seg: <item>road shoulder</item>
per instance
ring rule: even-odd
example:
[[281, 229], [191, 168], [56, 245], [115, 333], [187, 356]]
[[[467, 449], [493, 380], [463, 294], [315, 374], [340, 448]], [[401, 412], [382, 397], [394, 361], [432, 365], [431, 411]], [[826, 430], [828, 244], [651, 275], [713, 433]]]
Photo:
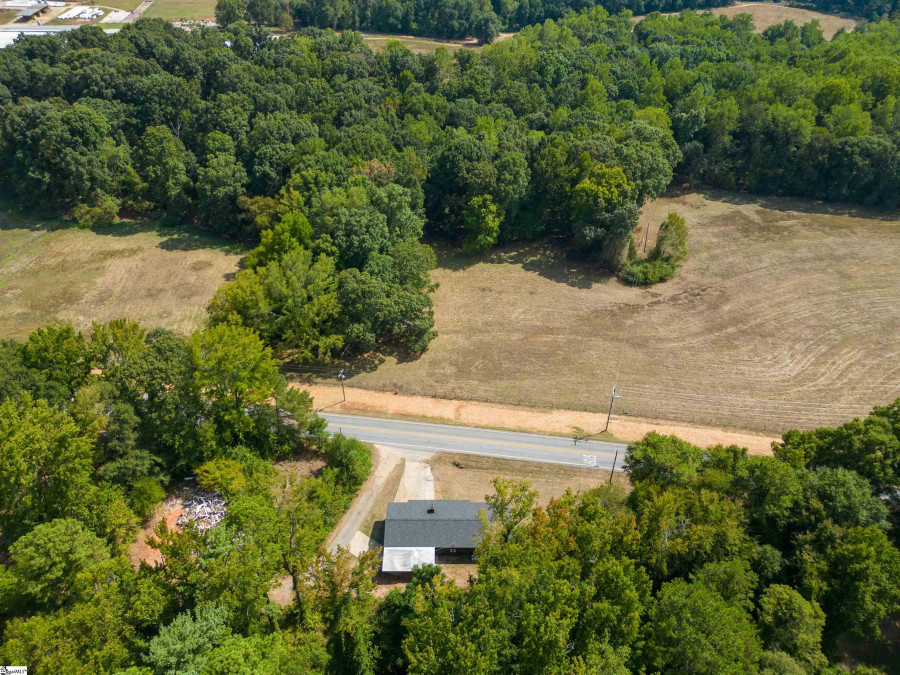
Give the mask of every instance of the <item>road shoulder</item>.
[[[338, 413], [410, 418], [422, 421], [535, 433], [571, 436], [580, 430], [585, 430], [589, 433], [601, 430], [606, 426], [606, 414], [600, 413], [537, 408], [394, 394], [351, 387], [345, 387], [346, 400], [342, 401], [342, 389], [338, 386], [298, 384], [292, 385], [305, 389], [313, 396], [317, 408], [332, 413]], [[777, 437], [736, 430], [723, 429], [659, 420], [613, 416], [610, 422], [610, 433], [623, 442], [637, 441], [650, 431], [677, 435], [687, 441], [703, 447], [719, 444], [746, 447], [752, 454], [771, 455], [771, 444]]]

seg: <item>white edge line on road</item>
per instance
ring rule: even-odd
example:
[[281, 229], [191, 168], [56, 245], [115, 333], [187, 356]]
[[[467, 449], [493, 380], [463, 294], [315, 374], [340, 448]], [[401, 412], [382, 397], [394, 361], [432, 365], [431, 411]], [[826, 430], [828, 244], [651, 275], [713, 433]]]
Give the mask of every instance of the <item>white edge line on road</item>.
[[[376, 417], [343, 413], [332, 413], [318, 412], [322, 418], [342, 416], [351, 418], [410, 425], [433, 426], [444, 428], [452, 428], [498, 434], [514, 434], [544, 438], [550, 438], [562, 440], [569, 440], [570, 436], [558, 436], [525, 431], [495, 429], [468, 425], [434, 422], [418, 422], [387, 417]], [[603, 445], [621, 448], [627, 447], [629, 443], [618, 443], [610, 441], [588, 441], [582, 442], [595, 444], [599, 446]]]
[[[457, 454], [467, 454], [490, 457], [497, 457], [526, 462], [557, 464], [572, 466], [588, 469], [609, 471], [611, 467], [604, 467], [587, 465], [583, 463], [570, 462], [566, 462], [544, 459], [537, 459], [512, 455], [443, 448], [426, 447], [415, 445], [395, 443], [387, 443], [379, 441], [362, 441], [388, 447], [394, 447], [405, 448], [432, 453], [443, 452]], [[618, 466], [614, 471], [619, 472], [625, 470]]]
[[[614, 453], [611, 449], [588, 449], [582, 450], [565, 447], [557, 447], [550, 445], [539, 445], [507, 440], [495, 440], [457, 436], [446, 434], [430, 433], [426, 431], [406, 431], [394, 429], [382, 429], [377, 426], [371, 427], [354, 426], [350, 424], [338, 425], [339, 432], [345, 429], [382, 435], [398, 435], [428, 437], [444, 440], [457, 441], [474, 444], [503, 446], [533, 450], [571, 453], [583, 456], [588, 455], [603, 455], [608, 456]], [[615, 454], [621, 450], [616, 449]]]

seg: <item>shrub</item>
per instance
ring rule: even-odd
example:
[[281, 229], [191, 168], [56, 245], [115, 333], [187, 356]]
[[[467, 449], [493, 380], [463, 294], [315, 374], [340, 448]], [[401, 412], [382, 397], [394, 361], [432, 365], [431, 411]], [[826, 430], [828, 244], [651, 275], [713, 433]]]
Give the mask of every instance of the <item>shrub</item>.
[[133, 485], [128, 496], [129, 505], [136, 515], [142, 520], [146, 519], [157, 505], [165, 498], [165, 492], [156, 478], [146, 477], [137, 480]]
[[232, 497], [246, 487], [247, 479], [240, 463], [232, 459], [220, 458], [208, 462], [199, 467], [196, 472], [199, 485], [206, 489], [218, 492], [227, 497]]
[[101, 195], [96, 200], [95, 205], [91, 206], [87, 204], [80, 204], [73, 209], [73, 214], [80, 228], [95, 228], [108, 226], [114, 221], [118, 214], [120, 206], [120, 201], [114, 197], [109, 195]]
[[372, 462], [371, 451], [367, 445], [359, 441], [340, 435], [334, 435], [328, 441], [326, 451], [328, 467], [333, 470], [337, 479], [350, 490], [355, 491], [367, 478], [371, 469]]
[[621, 278], [627, 283], [634, 285], [648, 285], [669, 280], [675, 273], [677, 268], [676, 263], [668, 259], [661, 259], [655, 260], [643, 259], [629, 263], [622, 269]]

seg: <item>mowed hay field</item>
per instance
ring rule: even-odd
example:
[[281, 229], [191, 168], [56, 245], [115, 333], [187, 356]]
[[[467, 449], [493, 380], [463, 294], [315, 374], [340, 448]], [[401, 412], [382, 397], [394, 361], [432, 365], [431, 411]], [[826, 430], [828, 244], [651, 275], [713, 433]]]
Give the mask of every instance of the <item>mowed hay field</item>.
[[750, 14], [753, 18], [756, 29], [759, 33], [769, 26], [782, 23], [790, 19], [799, 26], [814, 20], [819, 20], [825, 38], [829, 40], [842, 28], [848, 31], [853, 30], [856, 25], [856, 20], [852, 18], [788, 6], [779, 3], [765, 2], [740, 3], [726, 7], [715, 8], [710, 10], [713, 14], [733, 17], [743, 13]]
[[237, 270], [243, 251], [208, 236], [146, 224], [117, 223], [101, 233], [69, 227], [58, 229], [59, 221], [27, 220], [19, 216], [0, 212], [0, 338], [22, 338], [35, 328], [46, 323], [72, 323], [79, 329], [89, 328], [92, 322], [124, 317], [135, 319], [147, 327], [161, 326], [187, 333], [202, 326], [207, 303], [217, 288]]
[[617, 413], [772, 432], [837, 423], [865, 413], [872, 404], [886, 403], [900, 395], [900, 217], [785, 199], [761, 199], [729, 193], [682, 194], [656, 200], [645, 207], [636, 236], [639, 245], [648, 224], [652, 248], [658, 224], [670, 210], [684, 216], [690, 231], [690, 256], [671, 282], [647, 288], [630, 287], [598, 269], [568, 260], [549, 244], [517, 245], [480, 259], [442, 251], [433, 279], [441, 284], [434, 297], [437, 337], [422, 358], [401, 363], [390, 357], [376, 371], [352, 375], [347, 384], [409, 393], [575, 409], [606, 410], [611, 385], [618, 385]]
[[[152, 4], [142, 16], [148, 18], [160, 18], [175, 21], [187, 21], [191, 20], [204, 21], [214, 21], [216, 0], [153, 0]], [[140, 0], [138, 0], [133, 4], [136, 6], [140, 4]]]
[[368, 32], [361, 32], [365, 44], [373, 50], [382, 50], [390, 41], [398, 41], [415, 53], [423, 53], [434, 52], [439, 47], [443, 47], [452, 53], [462, 47], [479, 50], [484, 46], [474, 38], [463, 40], [436, 39], [405, 35]]

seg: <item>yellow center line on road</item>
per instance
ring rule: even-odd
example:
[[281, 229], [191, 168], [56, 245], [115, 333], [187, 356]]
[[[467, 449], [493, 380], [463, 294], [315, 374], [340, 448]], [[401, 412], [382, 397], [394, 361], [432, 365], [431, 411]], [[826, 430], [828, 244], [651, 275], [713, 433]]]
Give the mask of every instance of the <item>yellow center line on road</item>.
[[[572, 453], [582, 455], [598, 455], [613, 456], [614, 453], [599, 451], [585, 451], [570, 449], [493, 440], [474, 439], [447, 435], [418, 432], [393, 430], [338, 424], [337, 428], [372, 432], [384, 434], [400, 434], [408, 436], [417, 436], [444, 440], [459, 441], [470, 443], [493, 445], [550, 451]], [[389, 441], [384, 444], [389, 445]]]

